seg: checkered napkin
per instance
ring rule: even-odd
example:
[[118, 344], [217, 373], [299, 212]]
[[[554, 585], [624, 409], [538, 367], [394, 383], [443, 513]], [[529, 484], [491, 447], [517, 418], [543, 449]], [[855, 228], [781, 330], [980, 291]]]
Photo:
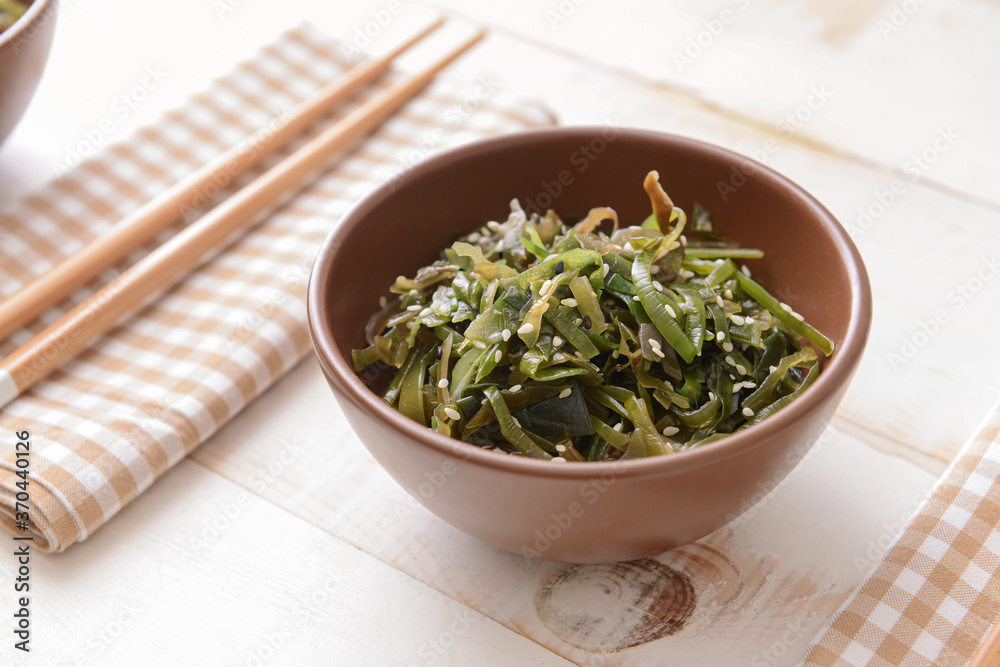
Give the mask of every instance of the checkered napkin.
[[[37, 548], [56, 553], [89, 536], [310, 352], [305, 305], [306, 283], [318, 245], [355, 200], [436, 150], [486, 136], [552, 123], [552, 116], [542, 108], [506, 97], [500, 81], [451, 81], [441, 79], [353, 152], [279, 207], [262, 215], [262, 221], [246, 234], [0, 412], [0, 524], [23, 535], [15, 519], [17, 433], [30, 432], [29, 523]], [[337, 44], [307, 26], [292, 31], [157, 123], [111, 147], [0, 214], [0, 296], [5, 296], [109, 228], [130, 211], [260, 127], [279, 122], [292, 105], [336, 77], [349, 65]], [[1, 345], [0, 356], [5, 356], [143, 255], [143, 250]], [[188, 221], [226, 194], [218, 189], [238, 187], [260, 173], [260, 169], [234, 183], [206, 189], [206, 202], [186, 214]], [[261, 169], [275, 164], [288, 150], [267, 159]], [[333, 119], [348, 113], [356, 104], [334, 112]]]
[[1000, 527], [1000, 410], [998, 406], [937, 484], [928, 499], [886, 553], [878, 565], [818, 637], [805, 659], [805, 665], [836, 666], [858, 665], [965, 666], [972, 659], [1000, 613]]

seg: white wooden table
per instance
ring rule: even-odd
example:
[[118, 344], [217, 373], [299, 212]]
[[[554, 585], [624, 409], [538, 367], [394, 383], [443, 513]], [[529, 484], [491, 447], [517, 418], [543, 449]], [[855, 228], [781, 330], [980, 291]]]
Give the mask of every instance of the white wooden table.
[[[483, 2], [250, 0], [65, 0], [48, 71], [26, 119], [0, 152], [0, 201], [10, 200], [52, 177], [54, 166], [108, 117], [113, 130], [93, 141], [100, 149], [177, 104], [280, 32], [308, 19], [336, 37], [351, 40], [368, 27], [376, 50], [439, 12], [492, 28], [492, 37], [455, 67], [451, 75], [470, 81], [491, 74], [505, 91], [544, 101], [565, 124], [614, 122], [693, 135], [756, 156], [810, 189], [850, 227], [872, 273], [877, 313], [867, 356], [827, 437], [779, 489], [738, 521], [699, 543], [656, 559], [691, 578], [698, 603], [675, 635], [622, 650], [638, 613], [624, 603], [636, 578], [597, 565], [594, 573], [624, 587], [617, 597], [599, 587], [576, 586], [539, 605], [538, 589], [566, 566], [526, 562], [454, 531], [409, 499], [371, 459], [346, 424], [310, 358], [84, 544], [33, 561], [34, 650], [27, 661], [0, 643], [0, 664], [69, 665], [796, 665], [810, 640], [859, 582], [1000, 394], [996, 365], [976, 351], [1000, 326], [995, 252], [1000, 245], [1000, 127], [994, 119], [1000, 104], [1000, 4], [988, 2], [710, 0], [676, 2], [589, 0]], [[559, 617], [587, 611], [606, 622], [584, 635]], [[0, 601], [11, 603], [14, 561], [0, 556]], [[137, 94], [149, 66], [164, 74]]]

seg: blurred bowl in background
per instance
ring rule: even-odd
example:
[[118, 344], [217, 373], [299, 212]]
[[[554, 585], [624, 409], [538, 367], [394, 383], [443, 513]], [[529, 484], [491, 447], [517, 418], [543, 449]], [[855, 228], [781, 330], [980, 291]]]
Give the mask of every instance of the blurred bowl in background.
[[0, 34], [0, 145], [6, 139], [21, 118], [31, 99], [41, 78], [49, 53], [55, 28], [58, 3], [54, 0], [34, 0], [24, 15], [8, 29]]

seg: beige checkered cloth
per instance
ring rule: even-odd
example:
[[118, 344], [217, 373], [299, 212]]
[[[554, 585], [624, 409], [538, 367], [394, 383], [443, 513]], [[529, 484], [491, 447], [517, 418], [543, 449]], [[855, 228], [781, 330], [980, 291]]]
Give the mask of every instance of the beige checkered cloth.
[[1000, 410], [998, 406], [934, 488], [933, 493], [857, 591], [822, 632], [806, 656], [805, 664], [825, 666], [960, 666], [969, 664], [1000, 613], [1000, 491]]
[[[226, 249], [0, 412], [0, 524], [14, 532], [16, 432], [30, 431], [30, 526], [37, 548], [58, 553], [89, 536], [310, 352], [304, 296], [311, 264], [319, 244], [340, 217], [360, 197], [436, 150], [486, 136], [551, 123], [553, 117], [540, 107], [505, 97], [503, 83], [485, 75], [480, 81], [440, 81], [414, 101], [372, 137]], [[338, 46], [307, 26], [290, 32], [155, 125], [142, 130], [0, 214], [0, 296], [8, 295], [98, 234], [106, 232], [115, 221], [258, 128], [277, 121], [294, 104], [343, 71], [347, 65]], [[144, 253], [137, 254], [0, 347], [5, 356]], [[272, 165], [286, 152], [269, 157], [262, 168]], [[254, 177], [248, 173], [236, 186]]]

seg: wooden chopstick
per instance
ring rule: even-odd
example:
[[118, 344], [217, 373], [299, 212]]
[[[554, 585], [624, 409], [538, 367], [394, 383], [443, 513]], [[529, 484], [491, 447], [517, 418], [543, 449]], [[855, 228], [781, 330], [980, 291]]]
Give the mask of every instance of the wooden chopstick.
[[246, 170], [299, 134], [323, 115], [353, 96], [361, 89], [385, 73], [396, 58], [442, 25], [444, 19], [440, 19], [406, 40], [383, 57], [357, 65], [290, 110], [287, 121], [275, 128], [262, 127], [244, 141], [203, 166], [118, 222], [110, 230], [0, 303], [0, 341], [35, 319], [51, 307], [149, 241], [180, 218], [183, 211], [195, 208], [202, 194], [219, 182], [230, 183]]
[[485, 31], [480, 31], [415, 76], [392, 86], [327, 129], [241, 190], [177, 234], [43, 331], [0, 364], [0, 408], [6, 405], [62, 363], [85, 347], [91, 339], [109, 330], [125, 315], [144, 303], [153, 293], [166, 288], [179, 276], [195, 267], [204, 255], [251, 221], [260, 210], [274, 202], [285, 192], [299, 185], [311, 172], [327, 164], [332, 155], [347, 148], [376, 128], [428, 84], [436, 74], [485, 37]]
[[979, 650], [970, 663], [968, 667], [1000, 667], [1000, 620], [992, 628], [983, 643]]

